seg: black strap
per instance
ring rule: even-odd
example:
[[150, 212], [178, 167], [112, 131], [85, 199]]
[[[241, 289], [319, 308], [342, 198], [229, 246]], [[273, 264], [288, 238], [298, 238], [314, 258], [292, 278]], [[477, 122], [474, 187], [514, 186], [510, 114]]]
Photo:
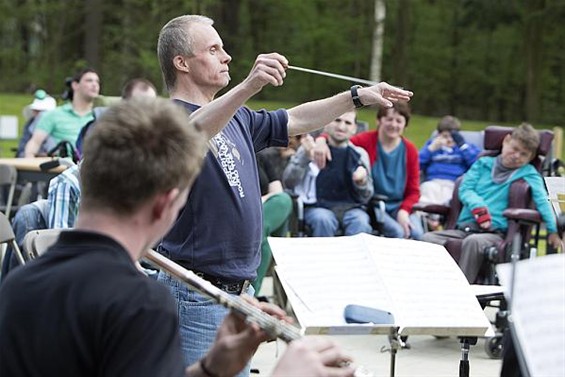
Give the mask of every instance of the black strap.
[[361, 101], [358, 94], [358, 89], [363, 87], [359, 85], [353, 85], [350, 89], [352, 100], [355, 106], [355, 108], [360, 108], [364, 107], [364, 106]]

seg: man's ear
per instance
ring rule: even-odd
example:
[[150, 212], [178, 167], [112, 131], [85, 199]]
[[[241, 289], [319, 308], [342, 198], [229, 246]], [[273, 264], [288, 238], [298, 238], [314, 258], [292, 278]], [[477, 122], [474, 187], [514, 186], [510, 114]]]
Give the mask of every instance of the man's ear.
[[79, 84], [79, 82], [75, 81], [74, 79], [71, 83], [71, 90], [72, 88], [73, 92], [76, 92], [78, 88]]
[[154, 219], [157, 220], [161, 219], [167, 212], [173, 204], [175, 200], [177, 200], [180, 193], [178, 188], [174, 188], [165, 193], [159, 194], [155, 197], [152, 210]]
[[188, 62], [185, 56], [178, 55], [173, 58], [173, 64], [177, 70], [188, 73], [190, 70]]

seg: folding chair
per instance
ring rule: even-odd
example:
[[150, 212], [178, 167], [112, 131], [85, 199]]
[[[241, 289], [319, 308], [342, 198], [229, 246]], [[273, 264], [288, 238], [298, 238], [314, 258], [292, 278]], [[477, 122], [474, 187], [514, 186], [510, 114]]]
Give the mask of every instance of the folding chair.
[[56, 242], [62, 229], [40, 229], [36, 230], [33, 230], [27, 233], [23, 241], [23, 251], [27, 256], [29, 260], [35, 259], [44, 253], [50, 247]]
[[0, 205], [0, 210], [5, 214], [7, 218], [10, 218], [10, 214], [14, 197], [17, 180], [18, 175], [17, 170], [14, 166], [8, 165], [0, 164], [0, 189], [2, 189], [2, 194], [8, 193], [7, 194], [4, 205]]
[[21, 252], [15, 240], [15, 235], [12, 228], [10, 223], [6, 215], [0, 212], [0, 244], [10, 245], [15, 253], [17, 259], [20, 264], [24, 266], [25, 262]]

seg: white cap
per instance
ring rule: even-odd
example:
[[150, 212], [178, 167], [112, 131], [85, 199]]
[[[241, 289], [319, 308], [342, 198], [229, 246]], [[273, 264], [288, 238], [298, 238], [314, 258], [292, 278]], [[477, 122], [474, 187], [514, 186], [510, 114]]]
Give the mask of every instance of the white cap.
[[41, 111], [51, 110], [55, 108], [57, 106], [56, 101], [53, 97], [45, 95], [43, 98], [35, 98], [30, 106], [31, 111], [32, 110]]

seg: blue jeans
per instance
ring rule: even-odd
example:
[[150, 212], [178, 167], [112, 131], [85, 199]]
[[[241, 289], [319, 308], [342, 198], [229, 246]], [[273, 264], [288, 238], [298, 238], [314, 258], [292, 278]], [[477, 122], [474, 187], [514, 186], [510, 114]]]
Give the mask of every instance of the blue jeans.
[[[202, 295], [176, 279], [161, 271], [158, 276], [158, 280], [170, 288], [172, 294], [177, 303], [179, 320], [179, 330], [181, 342], [181, 349], [184, 357], [185, 367], [191, 365], [198, 361], [205, 356], [215, 339], [217, 330], [220, 326], [224, 318], [228, 313], [229, 309], [217, 304], [214, 300]], [[249, 365], [237, 376], [242, 377], [249, 377], [250, 366]], [[250, 285], [246, 293], [253, 296], [254, 290]]]
[[[384, 213], [383, 219], [382, 232], [385, 237], [394, 238], [404, 238], [404, 230], [400, 224], [396, 220], [397, 210], [392, 215], [387, 212]], [[422, 224], [420, 216], [416, 214], [411, 214], [409, 218], [411, 227], [410, 238], [416, 240], [420, 240], [424, 233]]]
[[[329, 209], [318, 207], [307, 207], [304, 214], [305, 223], [311, 228], [313, 237], [330, 237], [335, 236], [340, 226], [340, 222], [335, 213]], [[355, 208], [345, 211], [341, 223], [344, 235], [348, 236], [363, 233], [371, 233], [372, 229], [369, 216], [365, 210], [360, 208]]]

